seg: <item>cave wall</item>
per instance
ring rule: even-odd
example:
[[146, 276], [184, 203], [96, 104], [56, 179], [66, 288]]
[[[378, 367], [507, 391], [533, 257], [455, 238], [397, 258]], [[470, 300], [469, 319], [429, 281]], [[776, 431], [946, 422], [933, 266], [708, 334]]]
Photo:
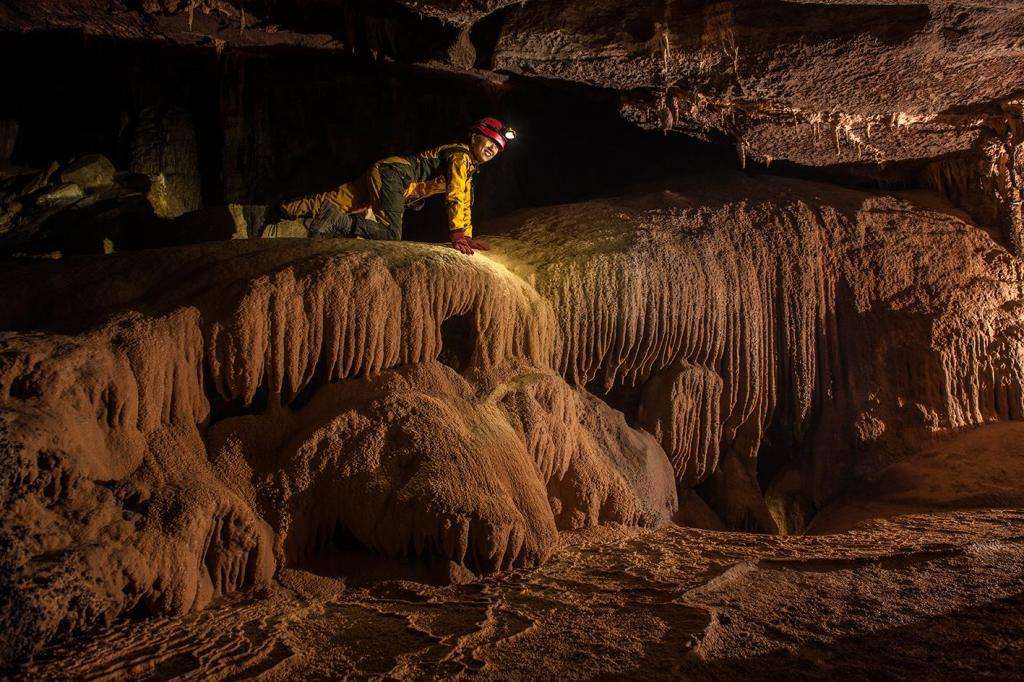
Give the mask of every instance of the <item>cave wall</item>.
[[[593, 153], [594, 140], [630, 139], [615, 155], [654, 139], [632, 136], [629, 126], [678, 133], [730, 146], [741, 164], [806, 168], [849, 183], [931, 187], [994, 231], [1015, 251], [1020, 239], [1020, 78], [1024, 62], [1024, 17], [1017, 2], [965, 3], [943, 0], [904, 4], [733, 1], [683, 3], [665, 0], [634, 7], [612, 0], [582, 4], [564, 0], [494, 1], [389, 0], [384, 2], [288, 1], [240, 4], [225, 0], [109, 2], [100, 11], [93, 0], [59, 0], [45, 4], [14, 0], [0, 10], [0, 33], [24, 41], [46, 40], [47, 31], [66, 44], [116, 38], [161, 48], [163, 61], [211, 60], [219, 64], [176, 90], [201, 90], [197, 133], [204, 203], [271, 201], [280, 191], [297, 192], [358, 173], [384, 150], [406, 151], [445, 140], [467, 120], [492, 112], [522, 123], [550, 122], [552, 131], [581, 130], [578, 140], [566, 140], [534, 128], [535, 150], [560, 150], [536, 164], [521, 157], [511, 178], [503, 169], [482, 200], [481, 211], [550, 202], [584, 198], [552, 190], [583, 169], [608, 177], [610, 154]], [[66, 47], [30, 50], [20, 61], [26, 82], [47, 83], [65, 76], [33, 67]], [[352, 146], [325, 132], [376, 116], [384, 123]], [[665, 140], [659, 159], [691, 157], [695, 148]], [[409, 229], [421, 239], [430, 236], [427, 217], [413, 216]], [[281, 132], [289, 122], [307, 124], [301, 141]], [[648, 166], [645, 155], [620, 160], [629, 169]], [[293, 105], [295, 101], [315, 102], [318, 113]], [[189, 198], [165, 210], [195, 205]], [[151, 170], [153, 162], [127, 164]], [[64, 58], [66, 73], [76, 60]]]
[[1024, 120], [1021, 116], [1021, 105], [1017, 104], [998, 131], [987, 135], [976, 153], [942, 158], [928, 163], [922, 173], [925, 183], [966, 211], [979, 223], [996, 227], [1016, 254], [1024, 254], [1024, 160]]
[[[929, 194], [864, 194], [827, 185], [765, 178], [732, 181], [693, 176], [667, 191], [617, 202], [554, 207], [500, 219], [498, 224], [523, 241], [505, 247], [509, 258], [555, 308], [563, 333], [556, 365], [569, 380], [601, 396], [658, 437], [675, 467], [681, 488], [696, 487], [731, 528], [796, 531], [851, 481], [941, 433], [994, 420], [1017, 419], [1021, 412], [1019, 295], [1019, 285], [997, 286], [999, 303], [979, 291], [993, 282], [1020, 281], [1021, 262], [1000, 249], [987, 233], [959, 217], [950, 205]], [[787, 504], [802, 506], [800, 524], [780, 523], [766, 506], [766, 493], [790, 477]], [[574, 237], [548, 238], [550, 224], [587, 224], [594, 232], [583, 248]], [[974, 316], [991, 314], [1000, 320], [994, 327]], [[993, 247], [1004, 255], [971, 259]]]

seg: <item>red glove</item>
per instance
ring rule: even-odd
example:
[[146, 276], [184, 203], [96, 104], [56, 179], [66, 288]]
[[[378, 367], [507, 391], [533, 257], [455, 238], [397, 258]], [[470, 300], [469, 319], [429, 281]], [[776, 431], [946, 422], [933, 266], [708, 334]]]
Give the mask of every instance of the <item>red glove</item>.
[[465, 230], [454, 230], [449, 233], [452, 247], [464, 254], [468, 255], [472, 255], [475, 250], [489, 250], [490, 246], [484, 241], [472, 239], [465, 234]]

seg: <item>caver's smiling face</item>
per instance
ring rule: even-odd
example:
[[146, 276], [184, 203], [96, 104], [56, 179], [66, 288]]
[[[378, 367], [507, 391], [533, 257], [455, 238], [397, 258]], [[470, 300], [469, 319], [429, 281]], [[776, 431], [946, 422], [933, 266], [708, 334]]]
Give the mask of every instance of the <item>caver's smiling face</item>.
[[496, 143], [480, 134], [473, 134], [471, 141], [471, 151], [476, 161], [480, 163], [485, 163], [489, 161], [499, 154], [501, 150]]

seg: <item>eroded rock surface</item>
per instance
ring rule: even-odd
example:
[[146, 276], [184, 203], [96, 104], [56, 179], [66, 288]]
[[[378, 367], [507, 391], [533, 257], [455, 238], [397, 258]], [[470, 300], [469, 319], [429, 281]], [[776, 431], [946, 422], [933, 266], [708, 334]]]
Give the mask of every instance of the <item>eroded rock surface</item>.
[[26, 671], [39, 679], [111, 675], [155, 680], [168, 673], [218, 678], [261, 675], [271, 681], [299, 676], [424, 678], [431, 677], [579, 679], [668, 677], [707, 680], [765, 676], [804, 679], [867, 678], [875, 676], [928, 677], [940, 669], [962, 678], [1004, 677], [1024, 656], [1021, 621], [1024, 548], [1015, 530], [1023, 520], [1020, 511], [994, 510], [937, 515], [920, 514], [877, 522], [858, 531], [824, 537], [779, 537], [670, 528], [654, 531], [605, 528], [571, 534], [557, 554], [538, 571], [444, 587], [396, 580], [361, 589], [302, 571], [289, 571], [281, 578], [288, 587], [260, 600], [232, 599], [182, 619], [120, 625], [94, 640], [53, 649]]
[[3, 300], [0, 379], [4, 435], [5, 659], [23, 656], [57, 634], [87, 630], [126, 613], [183, 614], [225, 594], [267, 586], [286, 567], [298, 566], [329, 544], [430, 564], [448, 576], [534, 566], [552, 554], [560, 531], [608, 523], [657, 527], [676, 513], [678, 489], [702, 518], [734, 528], [795, 530], [860, 473], [905, 452], [909, 444], [955, 428], [1024, 417], [1024, 276], [1020, 260], [933, 196], [867, 194], [816, 183], [738, 175], [692, 177], [611, 199], [518, 212], [493, 226], [495, 251], [468, 258], [442, 246], [338, 240], [249, 240], [58, 262], [11, 264], [2, 280], [36, 282], [27, 296]]
[[[43, 270], [70, 314], [40, 321], [28, 300], [13, 304], [5, 325], [35, 324], [88, 330], [75, 334], [11, 332], [4, 336], [4, 530], [6, 577], [5, 659], [21, 656], [56, 634], [85, 630], [129, 611], [184, 613], [222, 594], [266, 585], [278, 567], [297, 562], [341, 533], [384, 555], [447, 562], [483, 571], [535, 565], [552, 551], [559, 529], [611, 522], [657, 526], [669, 520], [677, 507], [674, 477], [664, 453], [650, 436], [627, 427], [620, 414], [569, 386], [548, 367], [555, 329], [550, 309], [526, 284], [486, 258], [467, 259], [450, 249], [407, 244], [259, 240], [121, 257]], [[457, 315], [470, 319], [467, 336], [451, 336], [455, 359], [471, 368], [468, 381], [432, 359], [442, 355], [446, 320]], [[80, 288], [97, 271], [103, 277], [92, 292]], [[145, 309], [106, 321], [113, 310]]]
[[776, 528], [758, 489], [788, 470], [796, 470], [800, 494], [821, 507], [863, 463], [876, 456], [889, 457], [934, 431], [1022, 416], [1021, 262], [933, 196], [864, 194], [819, 184], [735, 175], [717, 180], [705, 178], [615, 200], [526, 211], [500, 223], [512, 238], [498, 254], [551, 302], [563, 334], [556, 365], [571, 381], [614, 396], [630, 386], [641, 394], [618, 405], [660, 436], [683, 484], [702, 484], [730, 527]]

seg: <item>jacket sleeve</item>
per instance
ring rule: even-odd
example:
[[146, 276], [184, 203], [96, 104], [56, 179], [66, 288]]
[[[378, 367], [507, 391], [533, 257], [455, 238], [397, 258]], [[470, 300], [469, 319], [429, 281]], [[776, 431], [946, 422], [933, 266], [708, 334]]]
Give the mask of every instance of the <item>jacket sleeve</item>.
[[448, 175], [448, 183], [446, 196], [450, 231], [459, 230], [464, 230], [467, 236], [472, 236], [472, 161], [467, 153], [460, 152], [452, 155]]

